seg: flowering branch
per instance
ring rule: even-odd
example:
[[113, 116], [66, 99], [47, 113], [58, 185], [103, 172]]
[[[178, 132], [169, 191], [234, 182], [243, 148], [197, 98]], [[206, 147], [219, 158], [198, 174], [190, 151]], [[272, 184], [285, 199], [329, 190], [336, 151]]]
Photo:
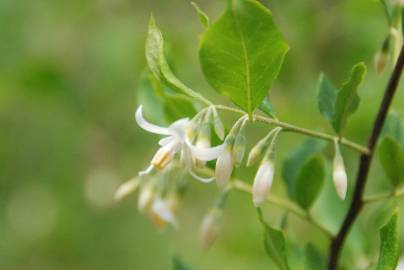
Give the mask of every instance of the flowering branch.
[[[360, 153], [367, 155], [369, 154], [369, 149], [365, 147], [344, 138], [341, 138], [324, 133], [296, 126], [291, 124], [267, 117], [259, 115], [253, 114], [253, 120], [284, 128], [283, 131], [289, 131], [313, 137], [332, 142], [338, 140], [340, 144], [344, 145]], [[244, 111], [234, 108], [222, 105], [214, 105], [217, 109], [222, 110], [231, 111], [240, 114], [246, 114]]]
[[399, 81], [401, 77], [404, 64], [404, 47], [402, 47], [401, 52], [387, 86], [385, 92], [380, 108], [374, 123], [373, 128], [368, 144], [369, 154], [362, 154], [360, 157], [360, 162], [353, 196], [351, 204], [347, 214], [338, 234], [336, 236], [332, 241], [330, 246], [328, 268], [330, 270], [336, 270], [338, 267], [338, 261], [346, 238], [351, 228], [359, 214], [364, 204], [363, 195], [369, 172], [376, 144], [378, 140], [385, 122], [389, 108], [398, 87]]

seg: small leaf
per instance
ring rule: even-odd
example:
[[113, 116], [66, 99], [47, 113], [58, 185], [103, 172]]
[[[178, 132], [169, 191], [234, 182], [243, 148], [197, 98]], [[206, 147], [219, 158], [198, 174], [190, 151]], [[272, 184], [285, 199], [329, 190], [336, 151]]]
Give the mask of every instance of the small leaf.
[[397, 212], [391, 218], [387, 224], [383, 226], [380, 230], [380, 254], [376, 270], [395, 270], [398, 262], [399, 256], [399, 244], [397, 230]]
[[265, 230], [265, 236], [264, 243], [266, 251], [268, 255], [277, 266], [280, 270], [288, 270], [289, 266], [287, 261], [286, 246], [284, 236], [282, 231], [273, 228], [267, 224], [263, 223]]
[[386, 174], [389, 178], [392, 183], [395, 187], [402, 185], [404, 182], [404, 153], [399, 144], [396, 140], [390, 137], [384, 137], [380, 143], [379, 148], [379, 157], [382, 165]]
[[336, 88], [325, 74], [322, 73], [320, 76], [318, 86], [319, 92], [318, 97], [318, 101], [319, 109], [322, 115], [330, 121], [332, 121], [332, 120], [334, 116], [335, 106], [337, 94], [337, 90]]
[[259, 107], [260, 110], [272, 118], [276, 118], [275, 113], [275, 111], [271, 102], [267, 96], [261, 103]]
[[199, 19], [202, 25], [206, 28], [208, 28], [210, 25], [210, 19], [206, 13], [202, 11], [198, 5], [194, 2], [191, 2], [192, 7], [193, 6], [197, 13], [199, 17]]
[[179, 257], [175, 256], [172, 258], [173, 270], [189, 270], [192, 269], [188, 267]]
[[162, 35], [160, 31], [157, 26], [153, 17], [151, 17], [149, 23], [148, 36], [146, 42], [146, 58], [148, 66], [154, 77], [173, 90], [186, 95], [193, 98], [204, 99], [199, 94], [195, 92], [180, 81], [173, 73], [167, 62], [164, 52], [164, 40]]
[[164, 110], [167, 118], [172, 122], [181, 118], [188, 117], [190, 117], [196, 114], [196, 112], [195, 108], [192, 103], [192, 101], [189, 97], [181, 95], [176, 94], [176, 95], [165, 95]]
[[154, 123], [159, 124], [166, 124], [164, 111], [163, 110], [163, 104], [164, 102], [162, 97], [157, 94], [153, 85], [150, 79], [152, 75], [148, 70], [142, 72], [140, 77], [137, 89], [137, 103], [142, 104], [144, 109], [144, 113], [147, 119], [148, 119]]
[[257, 1], [251, 0], [229, 0], [227, 9], [223, 15], [206, 30], [202, 37], [200, 51], [200, 60], [203, 72], [210, 85], [217, 91], [229, 97], [237, 105], [246, 110], [251, 117], [253, 111], [260, 105], [278, 74], [282, 65], [284, 57], [289, 48], [282, 35], [276, 26], [270, 11]]
[[366, 73], [366, 67], [364, 63], [358, 63], [353, 67], [350, 79], [342, 86], [342, 89], [338, 92], [335, 105], [335, 111], [332, 123], [334, 128], [336, 132], [340, 134], [342, 130], [345, 126], [347, 122], [348, 117], [354, 113], [357, 109], [359, 105], [360, 100], [358, 95], [357, 90], [359, 86], [362, 82]]
[[323, 256], [314, 245], [310, 244], [308, 244], [305, 249], [305, 270], [326, 270], [326, 262]]
[[295, 189], [295, 195], [297, 203], [304, 209], [309, 209], [313, 204], [317, 198], [322, 188], [324, 182], [325, 174], [324, 159], [319, 155], [318, 155], [311, 158], [305, 162], [296, 180]]
[[286, 182], [288, 189], [289, 196], [292, 198], [295, 198], [295, 190], [296, 180], [306, 160], [312, 156], [320, 152], [326, 146], [326, 142], [317, 139], [309, 138], [304, 141], [305, 142], [288, 155], [284, 162], [282, 170], [282, 174], [283, 178]]

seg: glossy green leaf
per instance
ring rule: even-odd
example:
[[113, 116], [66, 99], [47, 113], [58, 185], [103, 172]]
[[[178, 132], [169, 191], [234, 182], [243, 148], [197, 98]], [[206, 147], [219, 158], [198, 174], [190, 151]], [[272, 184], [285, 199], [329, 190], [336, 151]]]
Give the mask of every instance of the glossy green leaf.
[[288, 189], [289, 196], [292, 198], [295, 198], [295, 190], [296, 180], [304, 164], [309, 158], [318, 153], [324, 148], [326, 144], [324, 141], [312, 138], [308, 138], [303, 143], [287, 156], [283, 164], [282, 173], [283, 178], [286, 182]]
[[190, 270], [191, 268], [186, 265], [179, 257], [175, 256], [174, 256], [172, 260], [173, 270]]
[[202, 10], [195, 2], [191, 2], [192, 7], [193, 6], [197, 13], [199, 17], [199, 19], [202, 25], [206, 28], [210, 26], [210, 19], [207, 14], [203, 11]]
[[325, 74], [322, 73], [320, 76], [318, 86], [318, 101], [319, 109], [322, 115], [330, 121], [332, 121], [332, 120], [334, 116], [335, 106], [337, 94], [337, 89]]
[[196, 114], [196, 110], [193, 104], [191, 99], [189, 97], [181, 95], [166, 95], [165, 98], [164, 107], [165, 117], [171, 120], [170, 122], [186, 117], [191, 117], [195, 115]]
[[275, 113], [275, 111], [271, 102], [269, 99], [270, 98], [264, 98], [264, 99], [261, 103], [259, 107], [260, 110], [272, 118], [276, 118]]
[[288, 270], [289, 266], [287, 260], [286, 245], [284, 236], [282, 231], [273, 228], [267, 224], [264, 224], [265, 228], [265, 238], [264, 242], [266, 251], [268, 255], [272, 260], [277, 267], [282, 270]]
[[380, 253], [378, 263], [376, 270], [395, 270], [398, 262], [399, 256], [399, 244], [397, 228], [397, 212], [391, 218], [387, 224], [383, 226], [380, 230]]
[[175, 92], [181, 93], [193, 98], [197, 98], [199, 100], [205, 100], [206, 103], [209, 103], [202, 96], [195, 92], [190, 88], [180, 81], [174, 74], [168, 64], [164, 52], [164, 40], [160, 30], [158, 28], [153, 17], [151, 17], [149, 22], [148, 35], [146, 42], [146, 58], [148, 66], [150, 70], [154, 76], [156, 78], [171, 89], [177, 91]]
[[308, 244], [305, 249], [305, 260], [304, 269], [307, 270], [326, 270], [326, 262], [324, 257], [313, 244]]
[[156, 93], [155, 88], [151, 80], [152, 75], [147, 69], [141, 74], [136, 92], [137, 96], [137, 103], [143, 105], [144, 113], [146, 118], [152, 122], [158, 124], [166, 124], [165, 118], [164, 107], [164, 102], [163, 98]]
[[309, 209], [313, 204], [317, 198], [323, 186], [325, 175], [325, 170], [324, 159], [320, 155], [316, 155], [306, 161], [303, 166], [296, 180], [295, 189], [294, 193], [296, 198], [297, 203], [304, 209]]
[[206, 30], [202, 37], [200, 51], [200, 60], [203, 72], [207, 80], [215, 90], [229, 97], [232, 101], [250, 114], [260, 105], [278, 74], [282, 65], [285, 54], [288, 50], [288, 46], [274, 22], [270, 11], [257, 1], [251, 0], [229, 0], [227, 9], [223, 15]]
[[390, 137], [384, 137], [380, 143], [379, 148], [379, 155], [380, 161], [385, 172], [388, 177], [394, 186], [398, 186], [404, 183], [404, 152], [401, 148], [399, 143], [394, 139]]
[[366, 72], [366, 67], [364, 63], [359, 63], [354, 66], [352, 70], [350, 79], [343, 85], [341, 90], [338, 92], [335, 104], [335, 110], [332, 123], [334, 128], [336, 132], [340, 134], [342, 130], [345, 126], [347, 122], [349, 116], [355, 112], [359, 106], [360, 99], [357, 93], [358, 88], [362, 82], [365, 76]]

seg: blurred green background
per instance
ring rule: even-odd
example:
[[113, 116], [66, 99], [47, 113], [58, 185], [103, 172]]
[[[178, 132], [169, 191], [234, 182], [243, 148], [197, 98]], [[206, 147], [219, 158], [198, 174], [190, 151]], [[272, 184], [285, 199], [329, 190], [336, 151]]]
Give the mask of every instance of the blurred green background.
[[[180, 230], [157, 231], [136, 209], [136, 195], [117, 205], [112, 197], [116, 187], [145, 167], [157, 148], [157, 137], [146, 133], [136, 126], [133, 115], [135, 110], [137, 81], [145, 65], [144, 45], [149, 15], [153, 12], [171, 49], [175, 69], [179, 78], [208, 97], [227, 103], [227, 99], [218, 97], [204, 80], [198, 64], [198, 37], [203, 30], [188, 0], [84, 0], [56, 1], [0, 0], [0, 270], [38, 270], [171, 269], [171, 258], [175, 253], [195, 269], [274, 269], [264, 251], [262, 243], [262, 232], [249, 196], [235, 192], [229, 198], [222, 235], [214, 247], [207, 252], [202, 251], [198, 242], [198, 226], [205, 212], [209, 210], [217, 193], [216, 185], [205, 185], [191, 179], [191, 187], [179, 212]], [[365, 61], [370, 72], [360, 91], [362, 101], [359, 111], [350, 121], [346, 134], [355, 141], [365, 143], [390, 70], [378, 77], [373, 70], [373, 56], [380, 46], [388, 30], [381, 4], [375, 0], [338, 1], [322, 0], [262, 1], [270, 7], [291, 48], [279, 78], [271, 91], [271, 98], [279, 117], [285, 121], [327, 132], [333, 131], [318, 113], [316, 101], [316, 85], [319, 72], [325, 71], [338, 86], [348, 77], [351, 67], [359, 61]], [[380, 205], [368, 207], [378, 212], [365, 211], [345, 250], [344, 259], [351, 269], [366, 269], [367, 259], [376, 260], [378, 247], [377, 228], [383, 219], [378, 216]], [[303, 221], [291, 216], [287, 239], [295, 244], [293, 269], [301, 268], [301, 249], [310, 241], [326, 252], [327, 239]], [[349, 202], [340, 202], [334, 194], [329, 180], [320, 200], [330, 202], [317, 204], [314, 211], [320, 221], [335, 230]], [[279, 141], [277, 165], [280, 173], [282, 158], [304, 139], [300, 136], [286, 133]], [[388, 190], [389, 185], [376, 160], [367, 194]], [[225, 7], [226, 1], [196, 1], [213, 18], [217, 18]], [[357, 165], [357, 154], [343, 148], [352, 184]], [[267, 204], [264, 209], [268, 222], [278, 225], [282, 210]], [[249, 128], [248, 144], [252, 145], [269, 128], [260, 125]], [[404, 103], [404, 90], [401, 86], [394, 104], [395, 110], [402, 115]], [[273, 192], [284, 195], [285, 189], [279, 172]], [[255, 168], [236, 172], [250, 183]], [[330, 160], [333, 151], [330, 145], [326, 152]], [[226, 114], [224, 119], [234, 119]]]

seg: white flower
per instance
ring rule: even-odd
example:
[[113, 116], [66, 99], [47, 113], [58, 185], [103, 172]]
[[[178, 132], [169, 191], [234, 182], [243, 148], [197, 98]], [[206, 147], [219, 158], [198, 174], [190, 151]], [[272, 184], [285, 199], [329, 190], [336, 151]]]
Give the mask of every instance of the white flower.
[[154, 194], [154, 189], [152, 185], [145, 185], [141, 190], [138, 199], [138, 208], [140, 212], [143, 212], [149, 208], [153, 200]]
[[274, 166], [272, 161], [267, 159], [264, 159], [259, 167], [255, 177], [252, 190], [253, 198], [253, 202], [256, 207], [258, 207], [264, 202], [270, 191], [272, 185], [274, 174]]
[[347, 191], [347, 182], [348, 180], [347, 175], [344, 164], [343, 159], [340, 153], [339, 148], [336, 143], [336, 148], [335, 155], [333, 163], [333, 180], [336, 191], [339, 197], [343, 200], [345, 199]]
[[167, 223], [169, 223], [175, 228], [179, 227], [178, 226], [177, 222], [175, 217], [176, 203], [173, 198], [169, 199], [163, 199], [160, 197], [156, 197], [153, 202], [150, 210], [148, 214], [150, 218], [150, 219], [156, 227], [163, 230]]
[[187, 135], [187, 131], [191, 124], [188, 118], [179, 119], [168, 127], [161, 127], [153, 124], [144, 119], [142, 112], [142, 106], [139, 106], [136, 112], [136, 121], [141, 128], [155, 134], [165, 135], [168, 136], [159, 141], [161, 148], [157, 151], [152, 160], [149, 167], [145, 170], [140, 172], [139, 175], [144, 175], [149, 173], [154, 169], [163, 169], [169, 163], [172, 161], [176, 153], [181, 152], [181, 162], [185, 165], [192, 176], [203, 182], [209, 182], [215, 179], [213, 178], [204, 178], [200, 177], [193, 172], [194, 157], [201, 161], [207, 161], [215, 159], [222, 153], [224, 146], [220, 145], [216, 147], [208, 148], [199, 148], [192, 146]]

